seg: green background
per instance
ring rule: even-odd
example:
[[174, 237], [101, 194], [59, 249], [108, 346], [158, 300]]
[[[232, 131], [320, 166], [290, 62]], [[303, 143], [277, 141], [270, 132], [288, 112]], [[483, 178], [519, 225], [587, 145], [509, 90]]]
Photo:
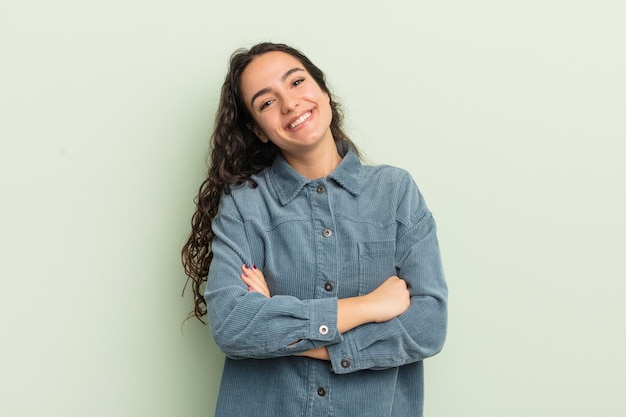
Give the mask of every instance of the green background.
[[625, 2], [615, 0], [505, 2], [492, 0], [427, 2], [401, 1], [175, 1], [115, 0], [107, 1], [4, 1], [0, 10], [0, 311], [2, 334], [0, 416], [212, 417], [223, 359], [204, 326], [192, 321], [182, 324], [192, 299], [180, 295], [185, 280], [178, 254], [189, 230], [192, 202], [206, 169], [207, 144], [228, 58], [233, 49], [263, 40], [282, 41], [300, 48], [327, 73], [330, 85], [346, 107], [346, 129], [372, 162], [406, 167], [414, 176], [436, 216], [450, 293], [450, 321], [448, 342], [440, 355], [426, 362], [426, 416], [437, 417], [480, 416], [584, 417], [625, 415], [626, 362], [624, 237], [626, 233], [626, 47]]

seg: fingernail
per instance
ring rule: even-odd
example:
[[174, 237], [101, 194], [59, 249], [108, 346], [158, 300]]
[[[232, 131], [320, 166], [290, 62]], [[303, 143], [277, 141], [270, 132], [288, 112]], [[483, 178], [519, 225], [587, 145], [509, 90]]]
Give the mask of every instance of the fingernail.
[[249, 292], [252, 291], [252, 287], [248, 287], [248, 290]]
[[246, 264], [244, 265], [246, 269], [249, 269], [250, 268], [248, 264]]
[[252, 268], [255, 269], [257, 269], [256, 265], [253, 264]]

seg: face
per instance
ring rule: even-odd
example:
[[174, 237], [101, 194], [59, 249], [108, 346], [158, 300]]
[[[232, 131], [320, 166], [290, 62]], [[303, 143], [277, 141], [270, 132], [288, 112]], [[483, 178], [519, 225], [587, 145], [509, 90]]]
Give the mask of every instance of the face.
[[297, 59], [287, 53], [275, 51], [260, 55], [250, 62], [241, 75], [241, 89], [242, 97], [255, 123], [250, 127], [263, 142], [271, 141], [285, 154], [295, 156], [321, 145], [334, 144], [330, 126], [332, 115], [329, 95], [325, 93]]

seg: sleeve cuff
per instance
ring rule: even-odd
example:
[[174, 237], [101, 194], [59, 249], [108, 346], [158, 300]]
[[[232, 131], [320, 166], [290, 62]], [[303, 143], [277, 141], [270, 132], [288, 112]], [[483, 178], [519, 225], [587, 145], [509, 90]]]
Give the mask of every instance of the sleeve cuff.
[[354, 347], [354, 338], [348, 333], [343, 335], [343, 342], [327, 346], [327, 348], [329, 355], [332, 369], [335, 374], [345, 374], [353, 372], [360, 369], [359, 367], [357, 355], [355, 353], [357, 350], [355, 345]]
[[327, 299], [317, 299], [309, 301], [309, 335], [311, 340], [315, 340], [325, 342], [325, 344], [332, 343], [338, 343], [344, 339], [337, 328], [337, 299], [333, 298]]

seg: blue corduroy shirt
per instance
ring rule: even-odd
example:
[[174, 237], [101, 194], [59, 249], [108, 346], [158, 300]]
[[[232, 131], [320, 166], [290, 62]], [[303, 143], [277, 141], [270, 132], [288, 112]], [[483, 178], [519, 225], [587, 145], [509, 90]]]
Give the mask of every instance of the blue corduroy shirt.
[[[268, 169], [253, 177], [259, 186], [241, 185], [224, 194], [212, 225], [215, 237], [212, 243], [213, 257], [205, 293], [213, 338], [226, 356], [215, 417], [309, 417], [325, 416], [348, 417], [418, 417], [423, 415], [423, 359], [438, 353], [443, 346], [447, 325], [447, 288], [442, 269], [434, 219], [411, 176], [399, 167], [363, 165], [354, 152], [348, 151], [339, 165], [328, 177], [312, 180], [299, 175], [280, 155]], [[365, 324], [342, 334], [337, 329], [337, 299], [368, 294], [394, 274], [408, 282], [412, 302], [405, 313], [387, 322]], [[239, 278], [241, 264], [256, 265], [265, 275], [272, 298], [250, 291]], [[331, 362], [292, 355], [326, 345]]]

